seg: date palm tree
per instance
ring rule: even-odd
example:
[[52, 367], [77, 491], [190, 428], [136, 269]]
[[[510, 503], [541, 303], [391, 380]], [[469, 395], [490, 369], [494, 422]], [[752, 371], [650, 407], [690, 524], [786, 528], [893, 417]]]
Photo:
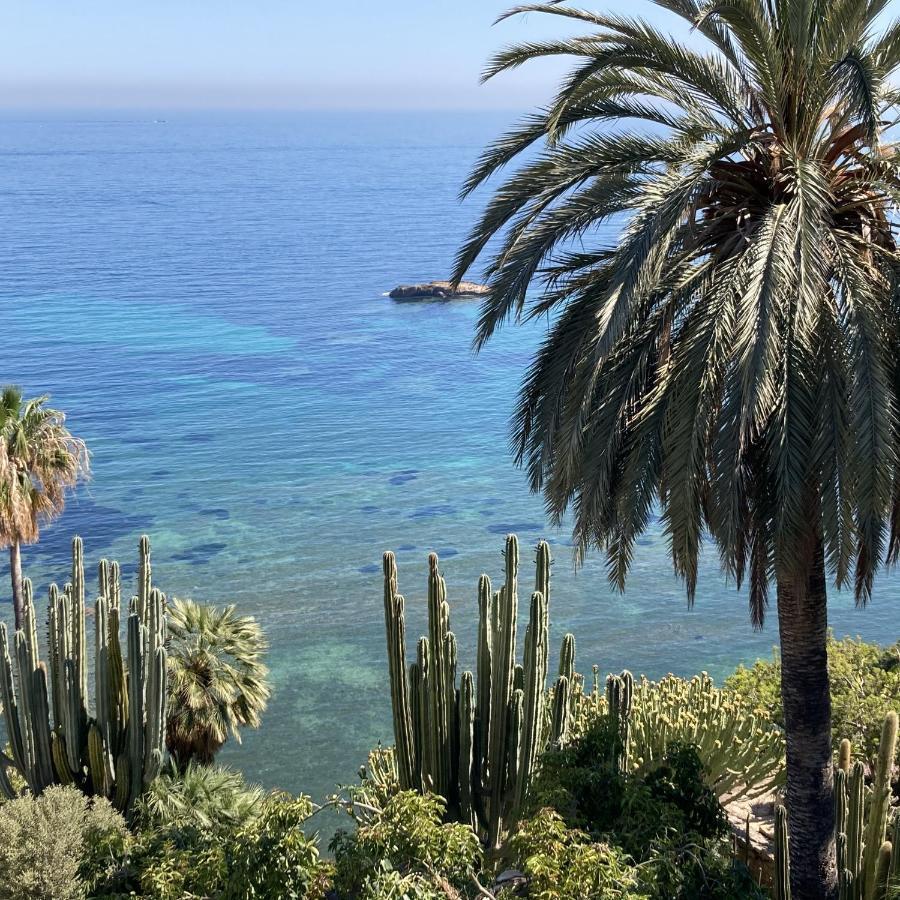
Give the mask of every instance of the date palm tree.
[[554, 100], [486, 150], [463, 190], [467, 195], [508, 164], [517, 164], [498, 187], [457, 258], [456, 280], [485, 255], [490, 292], [483, 303], [475, 343], [480, 349], [504, 322], [548, 316], [548, 332], [523, 382], [512, 429], [516, 456], [557, 521], [570, 511], [579, 554], [597, 546], [607, 553], [610, 581], [624, 589], [636, 539], [659, 509], [676, 570], [693, 601], [702, 536], [711, 535], [726, 573], [748, 588], [751, 622], [762, 626], [772, 584], [776, 588], [786, 734], [792, 879], [795, 900], [830, 897], [835, 889], [826, 586], [852, 587], [860, 605], [869, 601], [878, 565], [900, 552], [900, 479], [898, 475], [900, 312], [894, 216], [900, 192], [900, 153], [888, 135], [900, 95], [890, 81], [900, 62], [900, 23], [877, 26], [887, 0], [655, 0], [691, 28], [684, 42], [642, 19], [582, 11], [559, 3], [532, 4], [511, 10], [561, 16], [588, 26], [585, 36], [520, 44], [498, 54], [486, 69], [486, 79], [539, 57], [572, 56], [573, 67]]
[[24, 402], [18, 387], [7, 386], [0, 395], [0, 547], [9, 546], [13, 600], [16, 628], [21, 627], [23, 610], [21, 545], [37, 542], [41, 527], [61, 514], [65, 506], [66, 493], [89, 474], [89, 455], [84, 441], [73, 436], [66, 427], [64, 413], [46, 406], [49, 396], [40, 396]]
[[252, 617], [236, 615], [234, 606], [217, 607], [187, 599], [175, 599], [167, 607], [168, 643], [168, 675], [169, 697], [166, 739], [168, 749], [180, 771], [184, 772], [192, 761], [202, 765], [210, 765], [230, 734], [240, 743], [240, 727], [258, 727], [271, 692], [263, 659], [268, 645], [261, 627]]

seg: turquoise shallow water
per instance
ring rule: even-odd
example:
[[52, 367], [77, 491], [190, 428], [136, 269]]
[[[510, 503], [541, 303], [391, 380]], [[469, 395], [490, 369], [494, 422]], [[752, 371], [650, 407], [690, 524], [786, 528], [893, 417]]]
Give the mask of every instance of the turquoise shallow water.
[[[471, 661], [478, 573], [501, 574], [503, 534], [514, 529], [527, 546], [543, 535], [554, 541], [553, 644], [569, 629], [577, 633], [579, 667], [687, 673], [705, 668], [720, 677], [738, 662], [768, 654], [776, 639], [774, 618], [761, 634], [749, 628], [745, 597], [723, 583], [711, 548], [706, 551], [695, 609], [688, 611], [657, 527], [641, 540], [627, 593], [620, 597], [607, 587], [599, 558], [575, 574], [566, 534], [546, 527], [540, 499], [532, 496], [507, 454], [506, 422], [539, 328], [507, 330], [478, 358], [469, 351], [476, 308], [469, 304], [395, 304], [382, 295], [398, 282], [443, 276], [480, 203], [457, 203], [457, 188], [483, 145], [509, 118], [495, 114], [311, 115], [118, 116], [6, 118], [0, 131], [0, 382], [20, 382], [29, 394], [48, 391], [93, 449], [94, 477], [24, 560], [42, 598], [50, 580], [65, 580], [70, 535], [82, 533], [92, 566], [103, 555], [119, 557], [130, 574], [139, 534], [152, 536], [156, 580], [168, 593], [236, 604], [261, 619], [270, 637], [275, 695], [262, 728], [222, 754], [263, 784], [322, 795], [353, 776], [368, 747], [390, 737], [381, 601], [380, 556], [387, 547], [399, 551], [401, 588], [409, 599], [412, 632], [423, 628], [427, 551], [441, 553], [464, 662]], [[890, 574], [879, 580], [871, 608], [859, 612], [846, 597], [831, 603], [835, 630], [883, 640], [896, 640], [900, 580]], [[0, 617], [10, 620], [6, 558], [0, 564]]]

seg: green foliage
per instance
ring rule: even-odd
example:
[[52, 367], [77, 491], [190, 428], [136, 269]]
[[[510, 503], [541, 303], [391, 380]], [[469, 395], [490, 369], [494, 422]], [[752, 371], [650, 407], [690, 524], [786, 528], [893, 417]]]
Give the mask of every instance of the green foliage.
[[124, 853], [130, 840], [126, 825], [121, 815], [103, 798], [88, 798], [74, 787], [50, 786], [38, 799], [27, 796], [0, 804], [0, 899], [5, 900], [75, 900], [86, 897], [115, 859]]
[[168, 649], [169, 706], [166, 727], [166, 746], [182, 770], [192, 761], [209, 765], [229, 736], [240, 742], [240, 727], [259, 727], [261, 713], [265, 710], [271, 691], [263, 659], [268, 645], [261, 627], [252, 617], [236, 615], [233, 604], [221, 608], [187, 599], [174, 599], [167, 607], [169, 636]]
[[240, 773], [223, 767], [191, 765], [181, 774], [170, 767], [154, 780], [139, 801], [137, 808], [137, 819], [142, 828], [174, 827], [222, 830], [241, 826], [258, 815], [266, 799], [262, 789], [254, 785], [248, 785]]
[[492, 592], [490, 579], [482, 574], [478, 587], [479, 617], [476, 677], [465, 671], [457, 685], [457, 644], [450, 623], [446, 586], [435, 553], [429, 556], [428, 605], [428, 636], [418, 640], [416, 661], [406, 669], [405, 600], [398, 592], [396, 560], [391, 552], [384, 555], [384, 607], [398, 778], [401, 787], [444, 796], [450, 818], [472, 825], [488, 847], [495, 851], [517, 816], [541, 751], [568, 732], [570, 707], [567, 700], [574, 675], [574, 639], [569, 635], [564, 642], [552, 716], [547, 705], [546, 681], [548, 665], [550, 570], [550, 546], [542, 540], [537, 546], [535, 584], [525, 636], [523, 664], [516, 663], [519, 546], [515, 535], [508, 535], [504, 549], [505, 579], [500, 591]]
[[588, 834], [568, 827], [562, 817], [552, 809], [545, 809], [520, 825], [510, 842], [510, 851], [523, 873], [529, 878], [528, 897], [534, 900], [637, 900], [650, 896], [640, 885], [634, 868], [623, 852], [613, 846], [593, 841]]
[[[859, 754], [871, 762], [877, 754], [883, 720], [889, 712], [897, 709], [900, 696], [900, 642], [886, 648], [851, 636], [838, 640], [831, 636], [828, 643], [828, 657], [832, 705], [832, 730], [836, 753], [842, 738], [849, 739]], [[760, 660], [748, 668], [741, 666], [725, 682], [725, 687], [733, 691], [755, 710], [779, 725], [783, 725], [783, 712], [780, 693], [781, 673], [779, 661], [776, 655], [771, 661]]]
[[436, 889], [443, 883], [461, 891], [472, 885], [472, 876], [480, 871], [483, 863], [479, 840], [469, 826], [444, 822], [445, 802], [440, 796], [409, 791], [402, 791], [392, 796], [382, 809], [372, 807], [361, 816], [356, 832], [339, 832], [330, 844], [335, 856], [335, 887], [341, 897], [376, 897], [373, 886], [380, 878], [396, 884], [408, 879], [420, 888], [430, 887]]
[[292, 798], [286, 795], [267, 801], [258, 816], [246, 822], [227, 843], [226, 856], [228, 871], [221, 895], [224, 900], [248, 900], [255, 897], [280, 897], [286, 900], [301, 900], [319, 893], [322, 875], [316, 842], [305, 835], [303, 827], [315, 808], [307, 797]]
[[[166, 702], [165, 596], [151, 585], [150, 548], [146, 536], [139, 543], [138, 593], [127, 606], [127, 666], [122, 652], [120, 628], [122, 613], [118, 564], [101, 561], [95, 619], [94, 709], [90, 709], [83, 548], [80, 538], [73, 539], [71, 580], [61, 592], [54, 584], [49, 591], [47, 665], [40, 659], [36, 614], [30, 582], [24, 581], [23, 627], [16, 631], [11, 652], [6, 627], [0, 623], [0, 696], [14, 764], [35, 796], [52, 784], [75, 784], [88, 794], [110, 798], [122, 812], [127, 812], [159, 771], [164, 755], [163, 736]], [[12, 787], [8, 780], [0, 780], [0, 787], [9, 795]]]
[[84, 441], [73, 436], [65, 425], [66, 417], [63, 412], [46, 406], [51, 397], [46, 395], [24, 400], [20, 388], [6, 385], [0, 392], [0, 549], [16, 542], [32, 543], [38, 540], [40, 527], [59, 516], [64, 509], [66, 493], [81, 479], [89, 477], [89, 454]]
[[443, 890], [435, 887], [433, 879], [414, 873], [403, 875], [390, 867], [388, 863], [384, 863], [371, 877], [367, 879], [360, 896], [360, 900], [447, 900], [448, 894]]
[[[627, 767], [633, 771], [645, 770], [663, 758], [672, 743], [682, 743], [695, 747], [703, 766], [703, 778], [719, 798], [753, 797], [779, 786], [784, 780], [785, 753], [783, 733], [734, 691], [717, 688], [705, 672], [688, 680], [669, 675], [656, 682], [643, 678], [634, 688], [627, 728]], [[608, 713], [610, 684], [608, 679], [606, 699], [602, 696], [596, 683], [592, 692], [578, 697], [575, 731], [580, 734]]]
[[675, 742], [669, 744], [665, 756], [637, 771], [621, 771], [614, 748], [621, 743], [620, 723], [602, 715], [566, 748], [544, 754], [541, 771], [529, 796], [531, 810], [552, 806], [559, 813], [568, 827], [587, 833], [592, 840], [612, 845], [634, 860], [640, 871], [640, 888], [659, 900], [706, 898], [751, 898], [759, 896], [748, 874], [731, 862], [727, 822], [714, 792], [709, 788], [696, 747]]
[[121, 861], [117, 872], [111, 874], [96, 895], [101, 897], [144, 896], [168, 900], [215, 897], [221, 900], [249, 900], [262, 897], [319, 898], [323, 892], [327, 868], [319, 859], [315, 840], [307, 836], [303, 829], [314, 808], [308, 798], [274, 794], [261, 801], [254, 815], [206, 825], [201, 822], [214, 812], [209, 808], [203, 817], [189, 814], [170, 816], [167, 807], [162, 819], [152, 822], [145, 819], [132, 847]]

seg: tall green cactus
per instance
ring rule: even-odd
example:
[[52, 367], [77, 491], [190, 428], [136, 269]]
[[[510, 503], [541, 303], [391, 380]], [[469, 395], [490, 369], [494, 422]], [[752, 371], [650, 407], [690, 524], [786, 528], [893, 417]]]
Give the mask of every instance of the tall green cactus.
[[[82, 541], [77, 537], [73, 540], [71, 581], [61, 591], [53, 584], [49, 593], [47, 645], [49, 669], [39, 657], [35, 611], [30, 582], [26, 582], [23, 628], [15, 633], [11, 656], [6, 628], [0, 624], [0, 695], [14, 763], [32, 793], [39, 794], [52, 783], [75, 784], [87, 793], [110, 797], [125, 813], [158, 772], [163, 759], [166, 701], [165, 596], [150, 584], [150, 541], [142, 536], [139, 547], [138, 596], [132, 599], [127, 614], [128, 665], [126, 669], [120, 641], [121, 602], [119, 564], [102, 561], [99, 568], [99, 593], [95, 609], [94, 710], [90, 710], [85, 620], [85, 585]], [[13, 794], [7, 778], [0, 779], [0, 788], [7, 796]]]
[[773, 900], [791, 900], [789, 856], [789, 843], [786, 810], [784, 806], [778, 805], [775, 811], [774, 871], [773, 878]]
[[[851, 747], [847, 740], [841, 742], [834, 782], [836, 855], [838, 872], [839, 900], [888, 900], [890, 889], [900, 887], [900, 816], [895, 814], [892, 827], [890, 821], [891, 776], [897, 748], [898, 716], [892, 711], [885, 719], [875, 768], [873, 786], [866, 797], [865, 765], [860, 761], [851, 764]], [[776, 809], [776, 840], [775, 844], [776, 898], [790, 894], [778, 894], [779, 873], [789, 877], [786, 849], [786, 830], [784, 842], [779, 838], [779, 821], [783, 820], [784, 808]], [[890, 828], [891, 840], [886, 840]]]
[[515, 535], [506, 540], [504, 585], [494, 593], [489, 577], [482, 575], [478, 587], [479, 622], [475, 673], [464, 671], [457, 685], [457, 644], [450, 626], [446, 588], [435, 553], [429, 556], [428, 602], [428, 636], [418, 640], [416, 660], [406, 669], [404, 598], [398, 593], [396, 559], [390, 552], [384, 554], [384, 607], [398, 776], [402, 788], [441, 793], [451, 817], [472, 825], [489, 848], [498, 849], [504, 834], [518, 814], [541, 751], [552, 741], [559, 743], [570, 727], [570, 693], [574, 677], [574, 639], [566, 637], [552, 716], [547, 704], [550, 567], [550, 551], [546, 541], [537, 546], [535, 589], [531, 596], [522, 665], [516, 662], [519, 548]]
[[625, 773], [630, 767], [629, 759], [631, 738], [631, 720], [634, 692], [634, 680], [631, 673], [626, 670], [619, 675], [609, 675], [606, 684], [607, 707], [611, 724], [616, 728], [616, 739], [612, 745], [612, 757], [611, 762], [613, 769]]

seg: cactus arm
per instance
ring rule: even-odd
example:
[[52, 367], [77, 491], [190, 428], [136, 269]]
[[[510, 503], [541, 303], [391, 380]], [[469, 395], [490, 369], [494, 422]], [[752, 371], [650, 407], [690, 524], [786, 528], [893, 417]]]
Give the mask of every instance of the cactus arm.
[[409, 688], [406, 676], [405, 623], [405, 599], [398, 593], [396, 560], [393, 553], [385, 552], [383, 559], [384, 585], [384, 610], [395, 742], [400, 786], [404, 789], [416, 788], [415, 765], [415, 750], [413, 742], [412, 715], [410, 707]]
[[864, 780], [865, 776], [864, 765], [860, 760], [853, 764], [848, 785], [847, 833], [847, 868], [855, 880], [860, 876], [862, 865], [862, 848], [864, 824], [865, 790]]
[[474, 764], [475, 748], [475, 691], [474, 680], [471, 672], [463, 672], [459, 692], [458, 712], [459, 720], [459, 747], [458, 786], [460, 817], [462, 821], [473, 827], [475, 826], [475, 809], [473, 801], [473, 786], [475, 782]]
[[541, 748], [546, 685], [548, 630], [547, 604], [543, 594], [536, 590], [531, 597], [530, 618], [525, 641], [523, 712], [524, 717], [520, 745], [520, 755], [517, 761], [517, 785], [515, 805], [519, 809], [524, 801], [527, 784], [536, 765]]
[[838, 760], [838, 769], [849, 775], [851, 760], [851, 742], [845, 738], [840, 741]]
[[778, 806], [776, 810], [775, 823], [774, 870], [773, 875], [773, 900], [791, 900], [789, 858], [789, 845], [786, 810], [783, 806]]
[[147, 642], [147, 627], [141, 623], [141, 616], [137, 611], [129, 614], [127, 625], [127, 638], [129, 673], [128, 680], [129, 694], [128, 753], [129, 767], [131, 784], [126, 808], [130, 811], [132, 803], [140, 795], [143, 785], [144, 735], [144, 693], [145, 685], [144, 660], [144, 648]]
[[148, 536], [144, 535], [140, 538], [139, 547], [138, 586], [137, 604], [142, 620], [141, 624], [149, 627], [149, 619], [151, 580], [150, 547]]
[[558, 748], [563, 746], [568, 742], [571, 721], [570, 704], [570, 682], [566, 676], [560, 676], [557, 680], [554, 687], [553, 704], [551, 719], [550, 739], [551, 745]]
[[58, 731], [51, 732], [51, 749], [54, 767], [56, 774], [56, 779], [60, 784], [65, 785], [74, 784], [76, 776], [69, 765], [68, 758], [68, 753], [64, 736]]
[[898, 716], [894, 711], [885, 716], [875, 771], [875, 776], [864, 840], [863, 868], [864, 872], [863, 881], [865, 892], [865, 900], [877, 900], [878, 880], [891, 796], [891, 775], [896, 753], [898, 730]]
[[7, 736], [15, 765], [28, 782], [27, 754], [22, 725], [22, 718], [15, 689], [12, 662], [9, 649], [9, 640], [6, 624], [0, 624], [0, 700], [2, 704]]
[[892, 851], [891, 841], [884, 841], [880, 847], [877, 856], [871, 893], [872, 900], [889, 900], [888, 891]]
[[46, 668], [43, 663], [39, 663], [32, 673], [32, 737], [34, 744], [34, 758], [40, 792], [55, 782], [55, 778], [50, 738], [50, 717]]
[[452, 782], [452, 749], [450, 733], [452, 715], [451, 672], [448, 641], [449, 623], [449, 607], [446, 600], [446, 587], [439, 570], [438, 556], [432, 552], [429, 557], [428, 602], [429, 644], [429, 678], [432, 688], [430, 692], [430, 717], [433, 733], [434, 767], [432, 771], [434, 791], [451, 801], [450, 791]]

